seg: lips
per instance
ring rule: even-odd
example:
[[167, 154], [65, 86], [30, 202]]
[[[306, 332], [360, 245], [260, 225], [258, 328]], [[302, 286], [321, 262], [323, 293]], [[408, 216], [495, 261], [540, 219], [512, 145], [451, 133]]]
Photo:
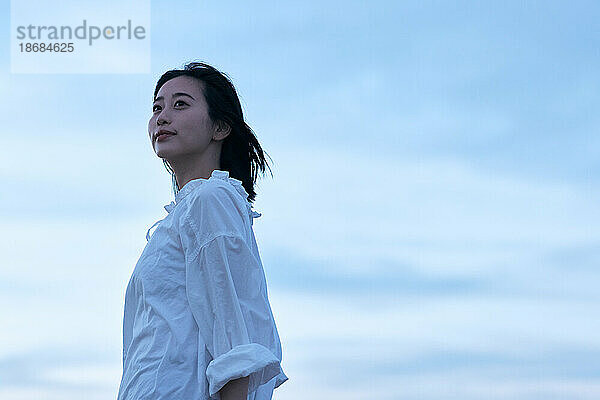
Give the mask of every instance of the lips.
[[167, 137], [169, 136], [176, 135], [175, 133], [167, 130], [162, 130], [162, 129], [155, 133], [154, 138], [155, 141], [162, 140]]
[[173, 134], [166, 134], [162, 133], [164, 134], [159, 134], [156, 139], [156, 141], [159, 141], [163, 140], [168, 137], [173, 136], [175, 135]]

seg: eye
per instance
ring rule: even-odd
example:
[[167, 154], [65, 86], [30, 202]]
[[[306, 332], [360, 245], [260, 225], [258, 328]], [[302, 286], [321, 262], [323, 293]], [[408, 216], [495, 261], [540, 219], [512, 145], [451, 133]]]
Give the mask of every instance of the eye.
[[[181, 100], [178, 100], [175, 102], [175, 106], [176, 104], [181, 102], [182, 104], [187, 105], [187, 103], [185, 103], [185, 102]], [[161, 107], [158, 105], [154, 105], [152, 109], [154, 113], [155, 111], [156, 113], [156, 107]]]

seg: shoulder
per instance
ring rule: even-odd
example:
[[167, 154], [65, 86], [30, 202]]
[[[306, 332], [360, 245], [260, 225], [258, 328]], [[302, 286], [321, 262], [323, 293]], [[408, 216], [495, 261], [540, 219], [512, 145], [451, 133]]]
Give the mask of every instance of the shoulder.
[[189, 212], [226, 212], [239, 209], [244, 209], [246, 204], [234, 187], [230, 184], [219, 179], [209, 179], [208, 181], [194, 189], [184, 200], [182, 205], [185, 210]]
[[236, 235], [244, 236], [246, 221], [248, 212], [245, 200], [241, 198], [235, 188], [228, 183], [218, 179], [210, 179], [191, 192], [183, 199], [181, 215], [179, 219], [180, 232], [187, 234], [193, 233], [203, 243], [216, 235]]

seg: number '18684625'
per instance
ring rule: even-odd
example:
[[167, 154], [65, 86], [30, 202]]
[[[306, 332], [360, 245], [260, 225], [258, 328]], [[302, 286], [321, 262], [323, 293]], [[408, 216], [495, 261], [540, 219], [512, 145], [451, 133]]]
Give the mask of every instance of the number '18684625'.
[[22, 52], [60, 52], [58, 53], [67, 52], [73, 52], [74, 48], [73, 43], [37, 43], [31, 43], [19, 43], [21, 53]]

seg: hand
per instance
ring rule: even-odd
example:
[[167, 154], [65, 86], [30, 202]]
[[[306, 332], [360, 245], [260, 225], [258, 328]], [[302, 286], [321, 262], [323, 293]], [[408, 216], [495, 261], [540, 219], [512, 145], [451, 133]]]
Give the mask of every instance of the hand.
[[247, 400], [248, 391], [249, 377], [247, 376], [237, 379], [231, 380], [221, 388], [220, 392], [219, 390], [221, 400]]

